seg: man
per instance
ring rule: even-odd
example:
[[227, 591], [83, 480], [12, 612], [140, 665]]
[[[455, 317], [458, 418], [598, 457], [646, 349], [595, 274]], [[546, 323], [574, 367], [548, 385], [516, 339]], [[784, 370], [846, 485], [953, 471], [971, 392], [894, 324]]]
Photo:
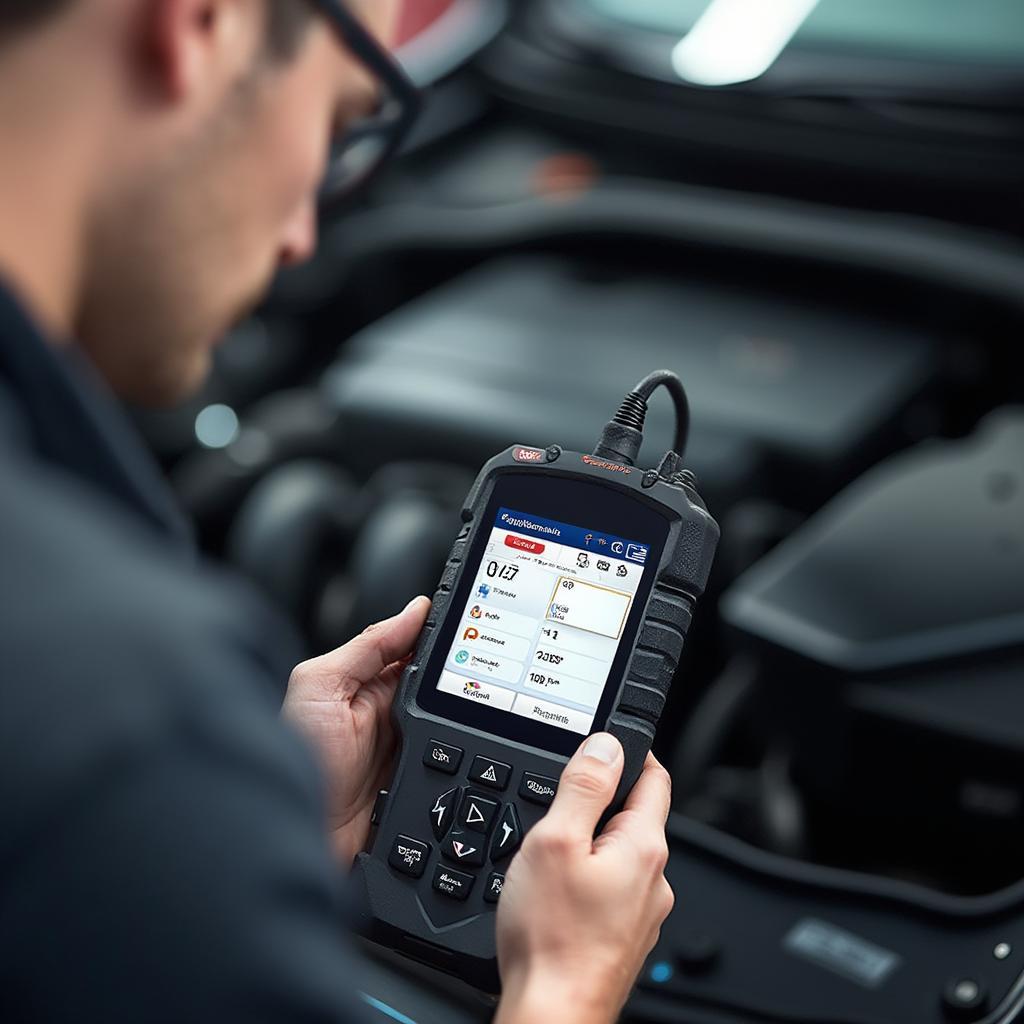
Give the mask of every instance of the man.
[[[0, 666], [0, 1019], [7, 1021], [283, 1021], [356, 1019], [359, 1010], [338, 907], [337, 880], [367, 839], [371, 799], [391, 769], [395, 742], [387, 714], [395, 684], [429, 608], [423, 597], [341, 649], [291, 670], [282, 725], [277, 681], [290, 676], [288, 632], [246, 590], [196, 558], [163, 484], [111, 397], [172, 402], [201, 383], [218, 337], [256, 300], [277, 268], [309, 257], [315, 246], [317, 194], [332, 139], [374, 106], [384, 54], [361, 45], [387, 36], [395, 13], [393, 0], [315, 0], [0, 0]], [[597, 733], [570, 762], [548, 817], [532, 831], [511, 866], [497, 917], [503, 993], [498, 1020], [610, 1021], [615, 1018], [673, 900], [664, 877], [668, 776], [651, 758], [627, 805], [595, 842], [592, 834], [621, 774], [622, 751], [612, 737]]]

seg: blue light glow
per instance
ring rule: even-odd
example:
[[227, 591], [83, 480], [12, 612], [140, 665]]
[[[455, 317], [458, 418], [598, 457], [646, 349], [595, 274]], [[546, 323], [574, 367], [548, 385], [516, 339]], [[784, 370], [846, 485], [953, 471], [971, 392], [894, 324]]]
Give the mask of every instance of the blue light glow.
[[652, 965], [649, 971], [649, 976], [651, 980], [659, 984], [667, 982], [673, 976], [673, 969], [670, 963], [666, 961], [658, 961]]
[[378, 999], [360, 991], [359, 995], [367, 1004], [398, 1024], [416, 1024], [416, 1022], [411, 1018]]

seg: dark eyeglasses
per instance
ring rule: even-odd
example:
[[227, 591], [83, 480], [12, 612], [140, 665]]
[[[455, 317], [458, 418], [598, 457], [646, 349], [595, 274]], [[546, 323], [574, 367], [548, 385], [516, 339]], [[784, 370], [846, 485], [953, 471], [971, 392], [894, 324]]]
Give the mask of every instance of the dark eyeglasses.
[[348, 49], [368, 70], [380, 87], [379, 102], [374, 112], [348, 126], [344, 134], [332, 144], [329, 163], [320, 193], [321, 215], [330, 216], [344, 208], [373, 181], [406, 139], [421, 109], [423, 99], [418, 89], [395, 60], [360, 23], [340, 0], [309, 0], [329, 20]]

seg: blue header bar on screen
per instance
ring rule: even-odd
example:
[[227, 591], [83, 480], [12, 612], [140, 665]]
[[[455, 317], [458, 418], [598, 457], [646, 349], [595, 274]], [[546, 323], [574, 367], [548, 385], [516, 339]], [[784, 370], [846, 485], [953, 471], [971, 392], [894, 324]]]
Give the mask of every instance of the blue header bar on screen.
[[502, 507], [498, 510], [494, 526], [534, 539], [543, 540], [642, 565], [646, 563], [650, 546], [599, 531], [575, 526]]

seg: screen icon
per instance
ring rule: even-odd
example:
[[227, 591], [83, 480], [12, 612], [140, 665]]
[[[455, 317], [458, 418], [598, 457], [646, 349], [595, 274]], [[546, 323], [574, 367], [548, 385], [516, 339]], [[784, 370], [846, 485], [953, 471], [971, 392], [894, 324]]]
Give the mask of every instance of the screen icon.
[[479, 605], [474, 605], [469, 614], [471, 619], [478, 619], [481, 617], [482, 613], [481, 609]]
[[613, 554], [620, 556], [624, 553], [624, 544], [620, 541], [614, 541], [611, 545], [611, 550]]
[[588, 555], [584, 552], [580, 552], [577, 557], [577, 563], [578, 567], [586, 569], [590, 563]]
[[477, 593], [480, 598], [486, 599], [489, 595], [491, 589], [489, 585], [485, 584], [481, 584], [478, 588]]
[[598, 570], [606, 572], [611, 568], [610, 563], [606, 560], [599, 559], [596, 563]]
[[647, 551], [648, 550], [646, 546], [631, 543], [627, 545], [625, 555], [626, 559], [639, 563], [644, 563], [646, 559]]
[[454, 656], [454, 660], [457, 664], [462, 665], [468, 661], [470, 656], [468, 651], [464, 649], [460, 649]]
[[621, 578], [627, 577], [628, 573], [627, 567], [624, 565], [620, 565], [616, 571], [616, 575]]
[[464, 629], [463, 640], [476, 640], [479, 636], [479, 631], [471, 626]]

